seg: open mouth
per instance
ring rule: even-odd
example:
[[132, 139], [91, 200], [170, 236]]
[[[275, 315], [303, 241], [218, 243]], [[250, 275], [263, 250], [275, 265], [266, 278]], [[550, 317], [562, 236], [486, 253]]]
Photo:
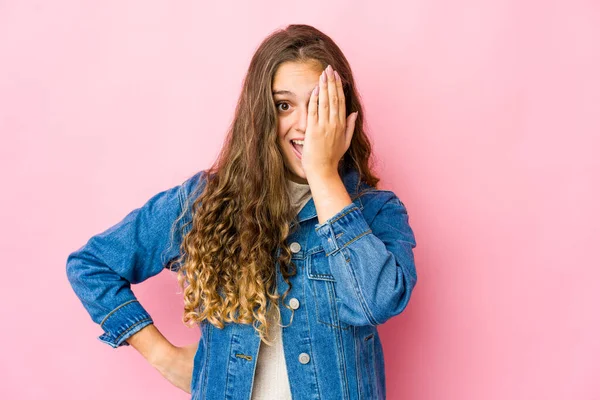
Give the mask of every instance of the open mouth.
[[300, 145], [291, 141], [290, 142], [294, 151], [298, 158], [302, 159], [303, 145]]

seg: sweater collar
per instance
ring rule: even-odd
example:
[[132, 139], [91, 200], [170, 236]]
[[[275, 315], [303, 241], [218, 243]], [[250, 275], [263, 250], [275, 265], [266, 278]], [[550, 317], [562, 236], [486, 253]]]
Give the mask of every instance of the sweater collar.
[[[343, 174], [341, 178], [344, 185], [347, 191], [351, 198], [354, 198], [358, 192], [357, 187], [359, 176], [357, 169], [350, 169]], [[312, 196], [310, 199], [304, 206], [300, 211], [297, 216], [298, 218], [298, 222], [301, 222], [317, 217], [316, 209], [313, 198]], [[361, 209], [363, 208], [362, 203], [359, 196], [359, 198], [354, 199], [354, 203]]]

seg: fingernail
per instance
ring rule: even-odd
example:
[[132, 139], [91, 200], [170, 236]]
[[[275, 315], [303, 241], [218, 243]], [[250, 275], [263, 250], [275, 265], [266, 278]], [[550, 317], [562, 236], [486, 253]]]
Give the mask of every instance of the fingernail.
[[315, 88], [314, 90], [313, 88], [313, 95], [315, 95], [315, 96], [319, 94], [320, 87], [318, 84]]
[[324, 70], [321, 76], [321, 81], [325, 83], [327, 80], [327, 76], [325, 71]]
[[338, 73], [336, 72], [338, 71], [334, 71], [334, 75], [337, 82], [338, 80], [338, 82], [342, 80], [341, 79]]

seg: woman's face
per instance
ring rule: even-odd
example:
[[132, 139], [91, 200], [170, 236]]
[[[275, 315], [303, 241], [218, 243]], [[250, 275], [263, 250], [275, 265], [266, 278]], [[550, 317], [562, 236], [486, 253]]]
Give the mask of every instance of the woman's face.
[[306, 176], [301, 163], [302, 146], [292, 144], [292, 140], [304, 140], [307, 124], [308, 106], [312, 90], [318, 85], [320, 75], [324, 68], [316, 61], [310, 62], [286, 62], [281, 64], [275, 73], [272, 90], [277, 111], [278, 139], [278, 144], [282, 150], [288, 178], [297, 183], [307, 183]]

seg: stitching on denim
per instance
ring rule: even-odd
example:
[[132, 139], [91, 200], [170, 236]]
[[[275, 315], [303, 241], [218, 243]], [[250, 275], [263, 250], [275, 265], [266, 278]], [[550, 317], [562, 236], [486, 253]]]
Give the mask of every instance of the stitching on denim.
[[334, 277], [330, 274], [319, 274], [311, 273], [312, 278], [313, 277], [326, 278], [331, 278], [328, 280], [332, 280], [333, 278]]
[[[307, 320], [309, 320], [309, 314], [308, 307], [301, 307], [300, 310], [304, 309], [306, 321]], [[321, 395], [318, 382], [319, 381], [315, 382], [317, 390], [317, 398], [321, 398]], [[302, 295], [303, 293], [305, 299], [307, 298], [306, 287], [308, 285], [302, 285]], [[310, 329], [310, 324], [306, 324], [306, 327], [308, 331], [309, 337], [312, 337]], [[314, 355], [312, 351], [311, 341], [307, 341], [310, 349], [310, 353]], [[314, 369], [314, 374], [316, 375], [317, 374], [316, 367], [315, 365]], [[312, 362], [313, 366], [314, 366], [316, 362]]]
[[207, 326], [208, 330], [207, 345], [206, 355], [205, 359], [205, 363], [203, 368], [204, 378], [203, 382], [202, 395], [205, 400], [206, 397], [206, 391], [207, 387], [206, 386], [208, 374], [207, 368], [208, 366], [210, 354], [210, 347], [212, 335], [212, 324], [209, 323]]
[[350, 208], [340, 215], [331, 220], [325, 221], [324, 223], [317, 227], [315, 227], [315, 231], [317, 232], [327, 225], [330, 225], [337, 221], [341, 218], [353, 211], [356, 210], [361, 210], [355, 205], [357, 204], [352, 203], [353, 207]]
[[377, 371], [376, 359], [375, 350], [375, 338], [371, 341], [373, 346], [372, 353], [372, 360], [371, 360], [373, 367], [373, 376], [375, 385], [374, 390], [378, 400], [380, 398], [379, 383]]
[[230, 340], [230, 344], [229, 349], [227, 355], [227, 361], [226, 376], [226, 380], [224, 388], [225, 392], [227, 396], [228, 380], [230, 373], [231, 354], [232, 348], [233, 338], [236, 332], [232, 332]]
[[[318, 280], [313, 279], [310, 277], [322, 277], [324, 278], [329, 277], [333, 278], [333, 275], [329, 274], [326, 275], [322, 274], [317, 274], [309, 273], [309, 284], [311, 288], [313, 295], [316, 300], [315, 305], [317, 311], [316, 313], [317, 321], [322, 324], [333, 328], [337, 328], [347, 330], [351, 327], [349, 325], [345, 327], [340, 323], [336, 325], [334, 322], [337, 320], [335, 318], [336, 314], [330, 309], [336, 305], [331, 305], [331, 297], [335, 302], [335, 297], [332, 293], [333, 283], [335, 283], [331, 280], [325, 280], [326, 287], [329, 293], [328, 304], [330, 308], [329, 312], [330, 316], [332, 319], [331, 323], [322, 320], [320, 316], [319, 307], [318, 294], [319, 292], [316, 287]], [[312, 264], [312, 256], [317, 253], [311, 253], [307, 259], [308, 269]]]
[[331, 274], [323, 274], [313, 273], [312, 270], [313, 261], [313, 257], [320, 252], [322, 252], [326, 254], [322, 247], [320, 245], [315, 249], [318, 251], [313, 251], [307, 254], [305, 258], [305, 266], [307, 269], [307, 274], [309, 279], [320, 278], [329, 278], [326, 280], [334, 280], [334, 276]]
[[[329, 307], [331, 319], [331, 324], [325, 323], [333, 328], [337, 328], [345, 330], [349, 329], [348, 325], [339, 320], [339, 316], [337, 312], [337, 298], [335, 295], [334, 282], [329, 281], [327, 284]], [[342, 325], [346, 325], [345, 327]]]
[[319, 322], [319, 323], [324, 324], [322, 325], [328, 326], [332, 328], [335, 328], [345, 330], [349, 330], [350, 328], [350, 326], [346, 326], [346, 327], [340, 325], [336, 325], [321, 321], [320, 319]]
[[344, 244], [343, 248], [347, 247], [350, 244], [362, 237], [370, 233], [372, 233], [372, 231], [371, 229], [367, 229], [366, 231], [355, 237], [349, 241]]
[[331, 253], [326, 253], [326, 256], [330, 256], [330, 255], [335, 253], [343, 249], [349, 245], [350, 244], [362, 237], [373, 231], [370, 229], [369, 229], [364, 232], [345, 243], [343, 246], [337, 249], [330, 252]]
[[367, 319], [371, 325], [377, 325], [378, 323], [372, 314], [371, 310], [368, 307], [360, 286], [357, 284], [358, 280], [356, 277], [355, 272], [351, 265], [351, 262], [347, 262], [346, 266], [349, 266], [348, 270], [352, 276], [354, 283], [353, 287], [356, 291], [357, 297], [359, 300], [362, 307], [363, 312], [367, 318]]
[[359, 390], [359, 400], [361, 400], [365, 398], [363, 391], [363, 379], [360, 360], [361, 360], [360, 353], [361, 355], [360, 340], [357, 331], [360, 328], [355, 328], [353, 333], [354, 337], [355, 363], [357, 375], [357, 383]]
[[[316, 360], [315, 353], [312, 348], [312, 341], [309, 340], [308, 343], [310, 350], [310, 357], [314, 359], [312, 363], [311, 362], [313, 369], [314, 376], [317, 376], [318, 373], [316, 367]], [[318, 380], [315, 380], [315, 385], [317, 389], [317, 394], [316, 398], [320, 399], [321, 397], [321, 389], [320, 391]], [[307, 328], [309, 331], [309, 337], [312, 337], [310, 333], [310, 324], [306, 324]], [[308, 307], [304, 307], [305, 311]]]
[[135, 323], [127, 329], [116, 338], [116, 342], [118, 343], [121, 338], [130, 331], [137, 326], [145, 322], [150, 321], [151, 321], [151, 318], [146, 318], [142, 320]]
[[103, 325], [111, 315], [121, 308], [131, 303], [136, 302], [140, 302], [136, 299], [132, 299], [134, 300], [130, 300], [120, 305], [114, 309], [104, 318], [100, 324], [101, 327], [103, 327]]
[[183, 211], [184, 205], [184, 197], [183, 192], [184, 190], [182, 185], [178, 191], [178, 198], [180, 206], [180, 212]]
[[[342, 386], [344, 394], [344, 399], [349, 399], [349, 391], [344, 349], [343, 344], [343, 339], [340, 330], [336, 330], [335, 334], [337, 350], [336, 355], [340, 355], [339, 356], [338, 360], [341, 365], [342, 373], [341, 380], [342, 378]], [[340, 321], [339, 316], [335, 292], [335, 288], [332, 283], [331, 289], [333, 301], [332, 312], [334, 321], [339, 321], [340, 328], [343, 321]]]
[[[373, 395], [377, 396], [377, 389], [374, 384], [373, 376], [375, 372], [374, 353], [375, 349], [374, 348], [374, 340], [368, 340], [367, 338], [372, 338], [368, 336], [365, 338], [367, 348], [367, 354], [365, 354], [365, 363], [372, 368], [367, 368], [368, 372], [369, 390], [370, 395], [373, 396]], [[370, 352], [370, 359], [366, 357]]]
[[309, 281], [312, 291], [315, 298], [316, 316], [318, 321], [324, 324], [328, 325], [330, 325], [325, 322], [321, 321], [319, 309], [319, 303], [317, 294], [318, 292], [316, 286], [315, 288], [315, 284], [314, 280]]
[[351, 212], [355, 210], [359, 210], [359, 209], [353, 202], [354, 206], [345, 211], [345, 212], [329, 222], [329, 224], [332, 224], [340, 219]]

